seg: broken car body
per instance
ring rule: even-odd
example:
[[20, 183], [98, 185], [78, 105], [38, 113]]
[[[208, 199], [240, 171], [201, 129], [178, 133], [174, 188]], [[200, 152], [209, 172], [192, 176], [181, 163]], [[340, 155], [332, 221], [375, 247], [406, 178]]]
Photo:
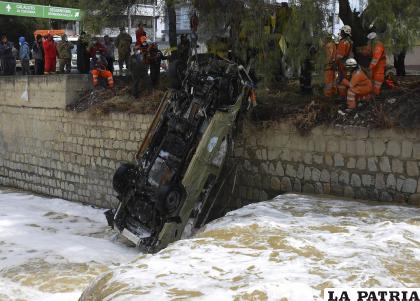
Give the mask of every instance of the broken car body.
[[248, 97], [253, 84], [245, 68], [235, 63], [206, 54], [191, 57], [181, 89], [168, 92], [163, 99], [136, 158], [138, 162], [122, 164], [114, 175], [113, 185], [120, 202], [117, 209], [108, 211], [106, 215], [110, 225], [142, 250], [146, 252], [156, 252], [164, 248], [170, 243], [181, 238], [184, 232], [201, 226], [207, 221], [221, 186], [220, 175], [225, 165], [226, 158], [232, 148], [232, 130], [239, 113], [248, 106]]

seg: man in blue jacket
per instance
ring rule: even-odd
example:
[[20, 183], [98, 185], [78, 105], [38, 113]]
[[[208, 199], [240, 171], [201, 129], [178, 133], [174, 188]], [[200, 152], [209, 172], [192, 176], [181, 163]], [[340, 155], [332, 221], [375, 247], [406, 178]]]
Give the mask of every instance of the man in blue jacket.
[[13, 75], [15, 74], [16, 62], [15, 58], [13, 54], [13, 43], [9, 42], [6, 35], [1, 36], [0, 45], [0, 60], [3, 71], [3, 75]]
[[30, 57], [30, 50], [29, 46], [24, 37], [20, 37], [19, 40], [19, 46], [20, 44], [19, 53], [19, 58], [21, 63], [22, 69], [22, 74], [25, 75], [30, 75], [30, 63], [29, 65]]

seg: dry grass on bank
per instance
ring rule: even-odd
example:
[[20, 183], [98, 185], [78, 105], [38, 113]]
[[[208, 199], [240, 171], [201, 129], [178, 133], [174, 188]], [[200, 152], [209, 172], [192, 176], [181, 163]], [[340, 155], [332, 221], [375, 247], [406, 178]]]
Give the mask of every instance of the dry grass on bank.
[[347, 126], [357, 126], [373, 128], [391, 128], [395, 127], [410, 128], [420, 127], [420, 76], [409, 76], [398, 78], [397, 84], [397, 89], [391, 90], [383, 90], [381, 95], [375, 97], [374, 101], [367, 103], [362, 103], [357, 109], [350, 113], [345, 113], [345, 102], [338, 97], [332, 98], [323, 97], [321, 88], [314, 88], [312, 95], [301, 95], [297, 86], [292, 84], [286, 89], [282, 91], [264, 91], [260, 93], [258, 98], [259, 106], [253, 111], [253, 118], [254, 122], [289, 120], [293, 123], [302, 135], [309, 133], [312, 128], [323, 124], [327, 125], [331, 124]]
[[[254, 122], [258, 123], [266, 121], [278, 121], [287, 120], [291, 121], [302, 135], [309, 133], [315, 126], [334, 124], [352, 126], [359, 126], [375, 128], [385, 128], [400, 127], [407, 128], [420, 127], [420, 76], [409, 76], [398, 79], [398, 88], [394, 90], [384, 90], [373, 102], [365, 103], [351, 113], [343, 113], [346, 104], [338, 98], [324, 98], [321, 88], [315, 87], [311, 95], [301, 95], [298, 83], [294, 81], [285, 86], [272, 90], [259, 89], [257, 93], [258, 99], [258, 105], [253, 111], [251, 115]], [[112, 112], [124, 112], [132, 114], [154, 114], [169, 86], [169, 80], [163, 75], [160, 88], [147, 91], [143, 91], [137, 99], [130, 95], [130, 86], [127, 78], [116, 78], [116, 86], [114, 91], [107, 89], [101, 89], [90, 91], [75, 102], [69, 105], [67, 109], [79, 112], [87, 111], [93, 116], [99, 116], [108, 114]]]
[[114, 78], [115, 86], [113, 90], [102, 87], [89, 90], [73, 103], [67, 106], [67, 110], [79, 112], [88, 112], [93, 116], [105, 115], [114, 112], [124, 112], [132, 114], [154, 114], [163, 96], [167, 90], [169, 85], [167, 78], [164, 75], [161, 79], [161, 83], [158, 88], [141, 91], [139, 98], [134, 98], [131, 94], [130, 82], [128, 78], [122, 77], [118, 77]]

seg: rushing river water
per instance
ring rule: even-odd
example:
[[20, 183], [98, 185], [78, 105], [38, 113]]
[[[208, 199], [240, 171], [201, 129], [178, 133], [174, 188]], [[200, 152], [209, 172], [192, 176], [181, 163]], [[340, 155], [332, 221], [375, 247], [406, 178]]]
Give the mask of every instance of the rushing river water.
[[192, 238], [177, 242], [155, 255], [136, 254], [134, 250], [112, 240], [112, 234], [106, 228], [101, 210], [61, 201], [9, 193], [0, 195], [0, 300], [78, 300], [80, 293], [96, 275], [101, 274], [85, 291], [82, 301], [169, 300], [263, 300], [302, 301], [321, 300], [323, 287], [420, 287], [420, 208], [393, 206], [293, 195], [280, 196], [272, 201], [247, 206], [209, 224]]

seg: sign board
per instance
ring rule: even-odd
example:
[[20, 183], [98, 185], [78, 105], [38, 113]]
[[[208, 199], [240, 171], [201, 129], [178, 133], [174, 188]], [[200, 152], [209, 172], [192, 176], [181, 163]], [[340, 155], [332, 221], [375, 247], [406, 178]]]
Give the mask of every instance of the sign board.
[[6, 15], [28, 17], [55, 19], [75, 21], [79, 21], [81, 18], [81, 10], [79, 9], [61, 7], [47, 6], [20, 3], [0, 1], [0, 14]]

